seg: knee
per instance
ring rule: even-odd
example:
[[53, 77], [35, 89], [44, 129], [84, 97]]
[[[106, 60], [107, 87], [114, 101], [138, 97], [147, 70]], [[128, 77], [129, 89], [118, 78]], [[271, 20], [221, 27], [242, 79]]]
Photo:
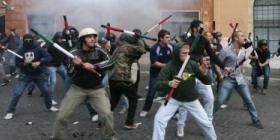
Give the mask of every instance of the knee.
[[56, 122], [59, 124], [66, 125], [67, 124], [67, 120], [65, 116], [59, 113], [57, 117], [56, 118]]
[[213, 94], [208, 94], [208, 95], [203, 97], [203, 102], [206, 103], [214, 103], [214, 98]]
[[97, 112], [101, 117], [105, 117], [106, 118], [111, 117], [113, 113], [112, 114], [111, 108], [105, 108], [101, 110], [99, 111], [101, 112]]
[[161, 116], [157, 114], [156, 113], [154, 120], [154, 124], [157, 125], [162, 126], [160, 127], [165, 127], [167, 123], [168, 122], [161, 118], [163, 117]]

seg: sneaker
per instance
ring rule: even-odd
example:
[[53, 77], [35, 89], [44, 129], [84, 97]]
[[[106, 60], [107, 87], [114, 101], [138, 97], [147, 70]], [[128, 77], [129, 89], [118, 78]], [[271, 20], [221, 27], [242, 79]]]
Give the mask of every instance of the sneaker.
[[134, 123], [131, 125], [124, 125], [124, 128], [131, 130], [133, 129], [137, 129], [139, 125], [143, 124], [141, 123]]
[[12, 75], [10, 76], [14, 77], [18, 74], [15, 72], [14, 72], [10, 74]]
[[144, 97], [140, 97], [142, 98], [138, 98], [138, 101], [143, 101], [147, 99]]
[[93, 122], [97, 122], [98, 120], [98, 115], [93, 115], [91, 121]]
[[143, 110], [143, 111], [140, 112], [139, 116], [142, 117], [146, 117], [148, 113], [148, 112]]
[[163, 100], [165, 98], [163, 97], [156, 97], [153, 101], [157, 102]]
[[20, 75], [18, 74], [17, 74], [13, 77], [16, 79], [18, 79]]
[[264, 128], [261, 122], [259, 120], [254, 122], [253, 121], [253, 125], [257, 128], [260, 129], [264, 129]]
[[12, 119], [14, 114], [12, 113], [7, 113], [5, 117], [3, 118], [6, 120]]
[[9, 80], [4, 80], [0, 85], [1, 86], [5, 86], [11, 81]]
[[48, 109], [52, 112], [58, 112], [59, 110], [59, 109], [53, 106], [52, 107]]
[[146, 92], [147, 91], [149, 90], [149, 86], [147, 85], [145, 88]]
[[182, 128], [178, 128], [177, 131], [177, 136], [180, 138], [184, 137], [184, 129]]
[[121, 114], [125, 114], [127, 110], [128, 109], [124, 107], [117, 113]]
[[52, 105], [57, 105], [57, 102], [54, 100], [52, 100]]
[[229, 106], [225, 104], [222, 104], [220, 108], [223, 109], [227, 108]]

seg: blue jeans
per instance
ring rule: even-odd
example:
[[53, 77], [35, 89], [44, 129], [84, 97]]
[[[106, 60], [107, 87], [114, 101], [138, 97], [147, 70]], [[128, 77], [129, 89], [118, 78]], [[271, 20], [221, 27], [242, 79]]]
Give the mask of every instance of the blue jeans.
[[16, 109], [15, 109], [18, 102], [25, 89], [29, 83], [33, 81], [36, 84], [43, 95], [45, 104], [47, 109], [51, 108], [52, 105], [51, 100], [50, 91], [48, 87], [48, 78], [47, 74], [42, 74], [34, 76], [32, 76], [26, 75], [21, 73], [17, 83], [16, 84], [15, 89], [13, 94], [12, 99], [10, 102], [9, 107], [7, 111], [8, 113], [12, 113], [15, 112]]
[[67, 76], [67, 72], [64, 66], [65, 65], [61, 65], [57, 67], [53, 67], [55, 66], [48, 67], [49, 77], [49, 86], [51, 94], [52, 99], [54, 96], [55, 91], [56, 79], [56, 73], [58, 73], [61, 77], [63, 81], [63, 84], [64, 94], [67, 92], [70, 87], [70, 80], [68, 74]]
[[236, 78], [225, 77], [225, 79], [224, 80], [220, 82], [219, 87], [218, 94], [215, 101], [214, 108], [214, 113], [217, 112], [220, 107], [225, 101], [229, 95], [232, 91], [232, 89], [235, 89], [239, 95], [240, 95], [247, 107], [250, 115], [253, 122], [259, 121], [257, 113], [256, 108], [252, 99], [251, 96], [248, 86], [244, 78], [242, 77], [240, 80], [240, 82], [237, 82]]
[[125, 95], [121, 95], [120, 101], [119, 105], [120, 104], [122, 108], [126, 108], [126, 110], [129, 106], [128, 100], [126, 96]]
[[259, 75], [258, 72], [260, 69], [263, 75], [264, 75], [263, 88], [263, 89], [267, 89], [269, 81], [270, 70], [270, 66], [268, 64], [263, 67], [259, 69], [258, 68], [257, 66], [252, 66], [252, 75], [251, 73], [252, 79], [252, 83], [254, 87], [254, 88], [258, 88], [259, 87], [258, 83], [258, 79]]
[[153, 99], [154, 99], [156, 93], [156, 89], [154, 87], [154, 82], [157, 77], [150, 76], [149, 83], [149, 88], [148, 93], [146, 97], [145, 103], [143, 109], [145, 111], [149, 111], [151, 108], [153, 103]]

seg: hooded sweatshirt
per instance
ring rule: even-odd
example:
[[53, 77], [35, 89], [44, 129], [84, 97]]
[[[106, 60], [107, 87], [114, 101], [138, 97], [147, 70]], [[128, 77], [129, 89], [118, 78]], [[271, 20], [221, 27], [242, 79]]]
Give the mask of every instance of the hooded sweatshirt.
[[[32, 76], [40, 75], [43, 71], [44, 73], [44, 66], [52, 60], [52, 58], [49, 53], [38, 45], [33, 39], [31, 35], [25, 35], [24, 38], [26, 37], [32, 39], [32, 43], [30, 45], [23, 43], [23, 46], [16, 52], [23, 57], [25, 58], [23, 59], [16, 57], [15, 61], [16, 65], [16, 66], [20, 68], [21, 72], [27, 75]], [[39, 67], [35, 68], [32, 67], [31, 63], [30, 64], [26, 65], [24, 65], [24, 59], [28, 59], [30, 62], [33, 62], [40, 61], [41, 63]]]
[[[176, 100], [183, 102], [189, 102], [198, 99], [198, 94], [195, 88], [196, 87], [196, 83], [195, 78], [197, 78], [203, 82], [205, 84], [211, 84], [211, 80], [210, 76], [206, 75], [204, 75], [199, 71], [199, 67], [196, 61], [190, 59], [187, 64], [184, 70], [181, 78], [182, 80], [178, 87], [176, 88], [172, 97]], [[184, 43], [179, 43], [181, 44], [177, 44], [174, 50], [174, 54], [171, 61], [162, 69], [158, 77], [155, 82], [155, 87], [157, 90], [164, 91], [166, 94], [169, 88], [170, 89], [168, 82], [172, 80], [177, 74], [178, 73], [183, 62], [180, 60], [179, 55], [179, 51], [182, 46], [186, 44]]]

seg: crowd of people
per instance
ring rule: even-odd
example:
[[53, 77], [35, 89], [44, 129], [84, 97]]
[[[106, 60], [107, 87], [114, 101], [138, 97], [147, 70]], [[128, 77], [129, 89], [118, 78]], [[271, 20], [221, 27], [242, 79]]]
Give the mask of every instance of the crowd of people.
[[[14, 118], [17, 104], [26, 88], [31, 96], [35, 85], [38, 87], [44, 100], [47, 110], [57, 113], [51, 138], [55, 140], [63, 139], [63, 132], [66, 128], [69, 119], [79, 105], [85, 104], [94, 122], [98, 122], [98, 127], [102, 128], [102, 140], [117, 140], [116, 133], [114, 126], [114, 118], [113, 111], [120, 102], [123, 109], [118, 113], [128, 113], [123, 127], [129, 130], [138, 128], [141, 124], [134, 119], [136, 114], [139, 96], [137, 92], [140, 78], [140, 65], [138, 61], [144, 53], [149, 52], [150, 58], [150, 66], [148, 86], [148, 90], [143, 108], [139, 112], [139, 116], [144, 118], [148, 115], [155, 115], [154, 119], [152, 140], [164, 140], [167, 123], [173, 116], [177, 116], [177, 137], [184, 137], [184, 127], [189, 113], [200, 127], [205, 140], [216, 140], [217, 136], [212, 122], [214, 115], [220, 108], [225, 106], [234, 88], [239, 95], [251, 117], [252, 124], [257, 128], [264, 129], [254, 104], [249, 87], [243, 75], [243, 62], [251, 58], [252, 73], [251, 71], [253, 89], [265, 95], [269, 84], [270, 68], [269, 63], [271, 54], [266, 40], [258, 40], [256, 45], [244, 36], [242, 31], [234, 30], [227, 46], [222, 46], [221, 42], [223, 37], [221, 32], [214, 32], [204, 31], [202, 21], [194, 20], [190, 26], [190, 33], [187, 32], [171, 40], [171, 34], [167, 29], [161, 29], [158, 33], [158, 38], [156, 43], [150, 47], [141, 36], [141, 30], [133, 29], [134, 35], [123, 33], [118, 37], [112, 33], [97, 32], [93, 27], [82, 28], [79, 32], [76, 28], [71, 27], [55, 33], [52, 40], [75, 57], [70, 58], [52, 45], [33, 34], [27, 33], [22, 38], [18, 36], [15, 29], [11, 29], [8, 37], [1, 35], [0, 42], [1, 47], [0, 52], [0, 76], [2, 80], [1, 86], [8, 85], [13, 76], [17, 79], [6, 114], [3, 118], [7, 120]], [[155, 97], [160, 97], [167, 102], [162, 104], [156, 114], [149, 114]], [[61, 77], [63, 84], [63, 93], [56, 93], [57, 75]], [[54, 101], [55, 94], [63, 94], [63, 101]], [[263, 75], [264, 80], [261, 88], [258, 79]], [[216, 93], [212, 88], [216, 85]], [[15, 52], [18, 57], [9, 51]], [[163, 98], [170, 95], [172, 98]], [[280, 54], [279, 47], [277, 57]], [[59, 102], [60, 106], [56, 107]]]

